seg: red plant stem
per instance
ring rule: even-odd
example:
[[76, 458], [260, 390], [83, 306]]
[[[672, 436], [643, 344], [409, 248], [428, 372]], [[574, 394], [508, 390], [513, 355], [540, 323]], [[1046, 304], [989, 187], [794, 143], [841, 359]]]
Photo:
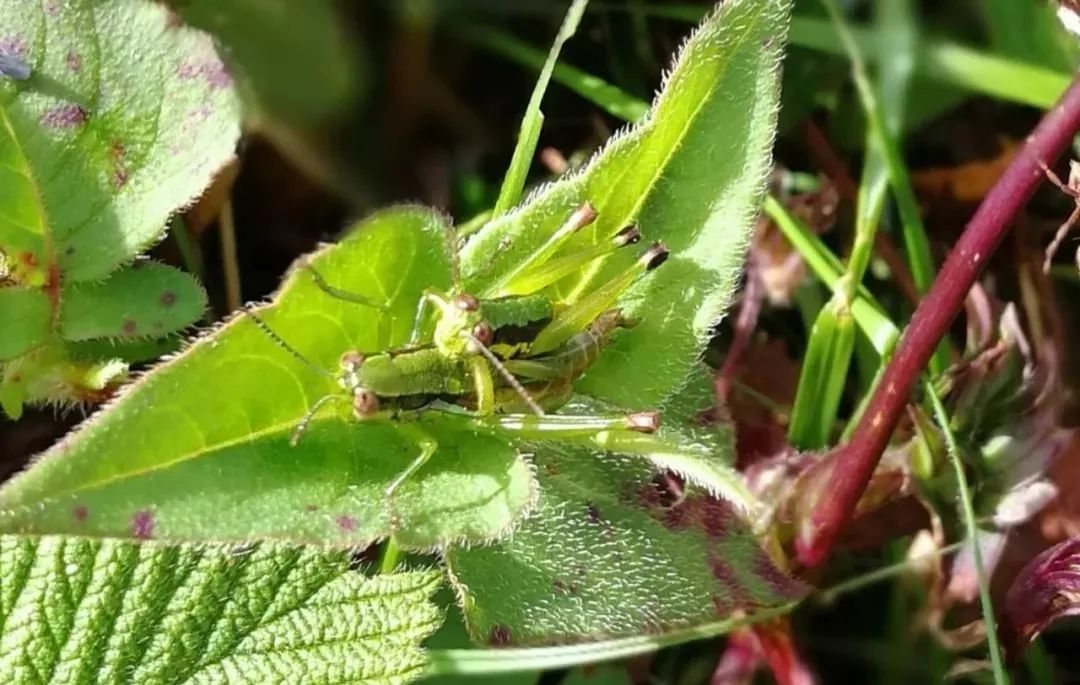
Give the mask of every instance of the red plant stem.
[[1080, 127], [1080, 78], [1076, 78], [1052, 110], [1047, 113], [978, 208], [953, 248], [929, 291], [919, 304], [849, 442], [834, 449], [824, 457], [829, 465], [828, 492], [822, 492], [799, 532], [795, 547], [799, 560], [808, 567], [817, 567], [826, 560], [840, 531], [850, 518], [908, 402], [912, 386], [922, 373], [935, 348], [961, 309], [967, 294], [1009, 228], [1010, 224], [1045, 178], [1041, 163], [1053, 164]]

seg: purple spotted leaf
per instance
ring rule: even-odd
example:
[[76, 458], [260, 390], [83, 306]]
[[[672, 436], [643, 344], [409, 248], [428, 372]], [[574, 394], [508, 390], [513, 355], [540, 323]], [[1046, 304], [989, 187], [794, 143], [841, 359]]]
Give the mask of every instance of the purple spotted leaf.
[[1023, 649], [1051, 624], [1061, 618], [1080, 615], [1080, 538], [1072, 538], [1044, 551], [1027, 564], [1013, 582], [1007, 593], [1000, 628], [1004, 642], [1014, 654]]
[[200, 285], [188, 274], [169, 266], [152, 262], [142, 262], [115, 272], [103, 281], [67, 284], [62, 288], [59, 330], [64, 339], [74, 341], [99, 339], [130, 340], [164, 336], [188, 326], [201, 316], [206, 306], [206, 296]]
[[230, 79], [207, 36], [175, 24], [165, 7], [151, 2], [99, 2], [91, 0], [31, 2], [0, 0], [0, 52], [26, 63], [31, 75], [25, 80], [0, 79], [0, 159], [4, 159], [4, 184], [12, 189], [0, 196], [0, 248], [12, 263], [24, 265], [16, 275], [24, 283], [43, 284], [55, 268], [65, 283], [100, 279], [162, 237], [168, 217], [198, 196], [223, 164], [232, 157], [239, 132], [237, 104]]
[[[507, 540], [492, 546], [450, 549], [444, 554], [450, 577], [461, 597], [468, 629], [475, 640], [491, 645], [530, 645], [598, 640], [645, 634], [658, 634], [730, 619], [736, 615], [794, 604], [807, 588], [781, 571], [766, 553], [738, 509], [644, 460], [594, 452], [573, 446], [546, 443], [532, 447], [541, 496], [536, 509]], [[715, 470], [731, 455], [729, 428], [702, 429], [690, 423], [712, 387], [700, 377], [664, 409], [668, 428], [711, 448]]]
[[19, 416], [24, 403], [93, 404], [109, 397], [125, 374], [123, 363], [135, 356], [121, 349], [83, 345], [77, 350], [71, 343], [100, 340], [141, 343], [180, 331], [201, 317], [206, 298], [193, 278], [162, 266], [120, 269], [163, 235], [168, 217], [194, 200], [233, 153], [239, 133], [239, 109], [230, 79], [207, 36], [179, 25], [163, 6], [149, 2], [98, 2], [91, 0], [35, 2], [0, 0], [0, 52], [18, 77], [0, 77], [0, 301], [6, 341], [0, 345], [0, 405], [9, 416]]
[[[294, 357], [246, 316], [238, 316], [144, 376], [104, 410], [0, 489], [0, 531], [182, 541], [271, 539], [339, 546], [363, 546], [391, 535], [405, 548], [428, 549], [453, 541], [484, 542], [505, 534], [535, 500], [535, 478], [520, 449], [502, 436], [480, 433], [463, 418], [433, 412], [408, 423], [410, 428], [422, 428], [438, 446], [429, 463], [389, 501], [385, 489], [420, 452], [416, 439], [394, 421], [355, 422], [346, 401], [324, 405], [296, 445], [289, 444], [299, 421], [322, 398], [341, 392], [333, 375], [343, 352], [353, 349], [370, 354], [407, 343], [417, 302], [426, 287], [449, 288], [450, 277], [445, 218], [433, 210], [404, 207], [376, 214], [339, 243], [311, 256], [310, 263], [328, 280], [381, 304], [382, 310], [330, 297], [318, 288], [307, 270], [298, 269], [288, 278], [272, 304], [258, 308], [260, 318], [310, 362]], [[94, 284], [78, 284], [87, 306], [115, 286], [120, 301], [146, 304], [146, 313], [131, 305], [94, 319], [66, 318], [61, 329], [73, 337], [108, 334], [134, 321], [134, 332], [155, 321], [166, 301], [177, 307], [182, 296], [177, 284], [150, 287], [142, 272], [167, 276], [171, 273], [147, 264]]]

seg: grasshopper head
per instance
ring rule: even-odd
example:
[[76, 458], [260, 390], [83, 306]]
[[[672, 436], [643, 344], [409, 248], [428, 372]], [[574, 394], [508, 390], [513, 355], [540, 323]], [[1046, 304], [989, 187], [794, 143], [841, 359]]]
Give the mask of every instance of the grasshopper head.
[[482, 317], [478, 300], [470, 294], [462, 293], [453, 296], [440, 305], [441, 315], [435, 329], [434, 340], [436, 347], [445, 354], [456, 357], [478, 354], [477, 343], [486, 346], [493, 340], [494, 332], [490, 324]]
[[352, 407], [354, 416], [360, 420], [371, 417], [379, 412], [380, 404], [378, 396], [371, 390], [366, 387], [361, 376], [365, 361], [364, 355], [357, 351], [348, 351], [342, 355], [339, 363], [340, 373], [338, 380], [339, 384], [352, 398]]

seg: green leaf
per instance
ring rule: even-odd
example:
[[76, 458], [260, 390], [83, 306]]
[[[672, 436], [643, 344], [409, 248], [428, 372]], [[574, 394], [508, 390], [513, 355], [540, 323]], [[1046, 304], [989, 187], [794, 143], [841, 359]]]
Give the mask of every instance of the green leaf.
[[[570, 241], [567, 250], [579, 249], [584, 243], [604, 241], [629, 223], [637, 222], [648, 240], [662, 240], [671, 250], [671, 259], [633, 287], [619, 304], [640, 325], [620, 336], [579, 384], [579, 390], [626, 408], [654, 407], [680, 387], [695, 366], [711, 328], [731, 301], [768, 172], [779, 97], [778, 79], [789, 4], [786, 0], [738, 0], [722, 4], [685, 45], [647, 121], [616, 137], [581, 173], [546, 187], [519, 210], [494, 220], [469, 241], [463, 251], [463, 273], [467, 288], [479, 292], [541, 245], [579, 204], [588, 201], [600, 212], [597, 222]], [[624, 250], [561, 290], [570, 299], [625, 269], [637, 255]]]
[[186, 22], [215, 36], [222, 54], [236, 74], [241, 92], [247, 101], [265, 113], [293, 124], [312, 126], [338, 112], [356, 97], [359, 85], [354, 47], [356, 38], [348, 35], [342, 18], [329, 0], [279, 0], [271, 10], [249, 0], [173, 0], [177, 11]]
[[[158, 3], [79, 0], [57, 3], [28, 3], [17, 0], [0, 0], [0, 32], [13, 55], [28, 63], [33, 73], [27, 81], [0, 80], [0, 104], [11, 127], [0, 126], [0, 158], [17, 163], [18, 175], [33, 180], [33, 189], [20, 180], [18, 193], [8, 197], [2, 213], [20, 219], [25, 231], [8, 244], [13, 228], [0, 232], [0, 249], [33, 250], [42, 269], [54, 259], [66, 283], [99, 279], [161, 237], [168, 215], [189, 203], [208, 185], [214, 173], [232, 156], [239, 133], [236, 104], [230, 80], [206, 35], [170, 24], [168, 11]], [[44, 227], [42, 241], [35, 238], [38, 224]]]
[[43, 285], [46, 275], [43, 266], [46, 256], [46, 232], [44, 212], [30, 166], [24, 154], [6, 111], [0, 107], [0, 275], [11, 278], [17, 282], [39, 286]]
[[0, 337], [0, 361], [10, 360], [23, 354], [44, 343], [48, 338], [51, 327], [52, 306], [45, 292], [37, 288], [13, 286], [0, 288], [0, 310], [3, 314], [4, 332]]
[[440, 573], [422, 570], [370, 578], [349, 569], [349, 554], [271, 545], [175, 547], [73, 538], [0, 536], [0, 681], [8, 683], [234, 683], [283, 684], [405, 683], [417, 677], [427, 666], [420, 642], [437, 628], [443, 617], [430, 598], [440, 583]]
[[475, 639], [491, 645], [530, 645], [662, 633], [731, 617], [737, 611], [749, 612], [790, 603], [802, 594], [801, 586], [776, 569], [751, 532], [725, 504], [690, 490], [681, 501], [667, 491], [665, 478], [640, 460], [598, 455], [585, 450], [547, 445], [534, 456], [540, 481], [540, 500], [536, 511], [517, 528], [511, 539], [493, 546], [450, 550], [444, 555], [452, 581], [463, 600], [468, 628]]
[[368, 354], [401, 346], [409, 339], [417, 303], [425, 287], [450, 287], [445, 220], [432, 210], [402, 207], [373, 216], [340, 243], [313, 256], [310, 262], [326, 280], [386, 305], [385, 311], [333, 298], [318, 289], [306, 270], [296, 270], [283, 286], [275, 304], [259, 310], [262, 320], [317, 368], [293, 357], [247, 318], [241, 316], [142, 378], [105, 412], [100, 413], [60, 445], [46, 452], [34, 467], [0, 488], [0, 528], [10, 531], [197, 540], [281, 539], [339, 545], [363, 545], [391, 534], [406, 548], [429, 548], [455, 540], [486, 541], [501, 535], [535, 500], [535, 482], [530, 468], [507, 439], [481, 434], [458, 417], [430, 413], [413, 422], [435, 438], [440, 448], [422, 472], [399, 488], [392, 509], [383, 491], [419, 452], [419, 448], [397, 424], [388, 421], [356, 422], [341, 403], [325, 407], [294, 448], [288, 442], [299, 420], [317, 400], [339, 390], [333, 377], [340, 354], [352, 348]]
[[99, 338], [130, 339], [163, 336], [177, 331], [197, 320], [206, 308], [206, 295], [192, 276], [169, 266], [152, 262], [143, 262], [113, 273], [104, 281], [66, 285], [61, 292], [62, 303], [59, 324], [60, 333], [66, 340], [79, 341]]
[[[665, 634], [730, 618], [738, 611], [753, 612], [794, 602], [805, 589], [776, 568], [740, 515], [727, 504], [688, 486], [681, 497], [672, 487], [671, 465], [658, 455], [651, 460], [599, 453], [578, 447], [545, 443], [532, 445], [540, 492], [538, 507], [515, 529], [513, 537], [494, 545], [470, 549], [451, 548], [444, 555], [450, 575], [462, 601], [467, 626], [474, 639], [489, 644], [533, 644], [583, 641], [644, 634]], [[726, 462], [733, 453], [731, 428], [696, 426], [696, 413], [713, 402], [711, 381], [702, 373], [665, 410], [665, 429], [671, 442], [696, 442], [706, 449], [689, 481], [714, 491], [716, 474], [735, 473]]]

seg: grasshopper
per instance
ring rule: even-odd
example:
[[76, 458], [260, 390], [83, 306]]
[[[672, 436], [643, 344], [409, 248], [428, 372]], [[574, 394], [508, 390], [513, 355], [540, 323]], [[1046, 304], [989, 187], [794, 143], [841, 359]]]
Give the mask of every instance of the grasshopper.
[[[334, 378], [342, 391], [319, 398], [301, 419], [290, 441], [296, 443], [325, 404], [348, 401], [356, 421], [393, 420], [423, 411], [439, 410], [464, 414], [479, 429], [508, 433], [525, 440], [549, 438], [586, 442], [602, 449], [641, 453], [658, 447], [649, 438], [660, 426], [657, 412], [592, 416], [548, 415], [540, 403], [556, 408], [570, 397], [573, 382], [593, 363], [616, 330], [627, 325], [613, 303], [635, 280], [663, 262], [668, 251], [659, 244], [649, 247], [633, 265], [571, 306], [563, 308], [539, 291], [613, 251], [638, 242], [641, 235], [634, 226], [623, 230], [610, 241], [561, 258], [551, 258], [565, 240], [595, 219], [596, 212], [587, 204], [578, 209], [549, 240], [511, 272], [476, 297], [455, 285], [450, 292], [426, 290], [419, 301], [409, 344], [400, 349], [368, 355], [350, 349], [341, 356], [337, 375], [312, 364], [252, 313], [255, 323], [284, 349], [320, 373]], [[437, 450], [436, 441], [413, 422], [403, 421], [399, 424], [419, 446], [419, 455], [387, 486], [387, 499], [431, 458]], [[304, 265], [318, 287], [332, 297], [376, 308], [378, 304], [330, 284], [309, 265]], [[425, 317], [431, 308], [437, 314], [429, 341], [422, 341]], [[523, 404], [529, 413], [515, 413]]]

